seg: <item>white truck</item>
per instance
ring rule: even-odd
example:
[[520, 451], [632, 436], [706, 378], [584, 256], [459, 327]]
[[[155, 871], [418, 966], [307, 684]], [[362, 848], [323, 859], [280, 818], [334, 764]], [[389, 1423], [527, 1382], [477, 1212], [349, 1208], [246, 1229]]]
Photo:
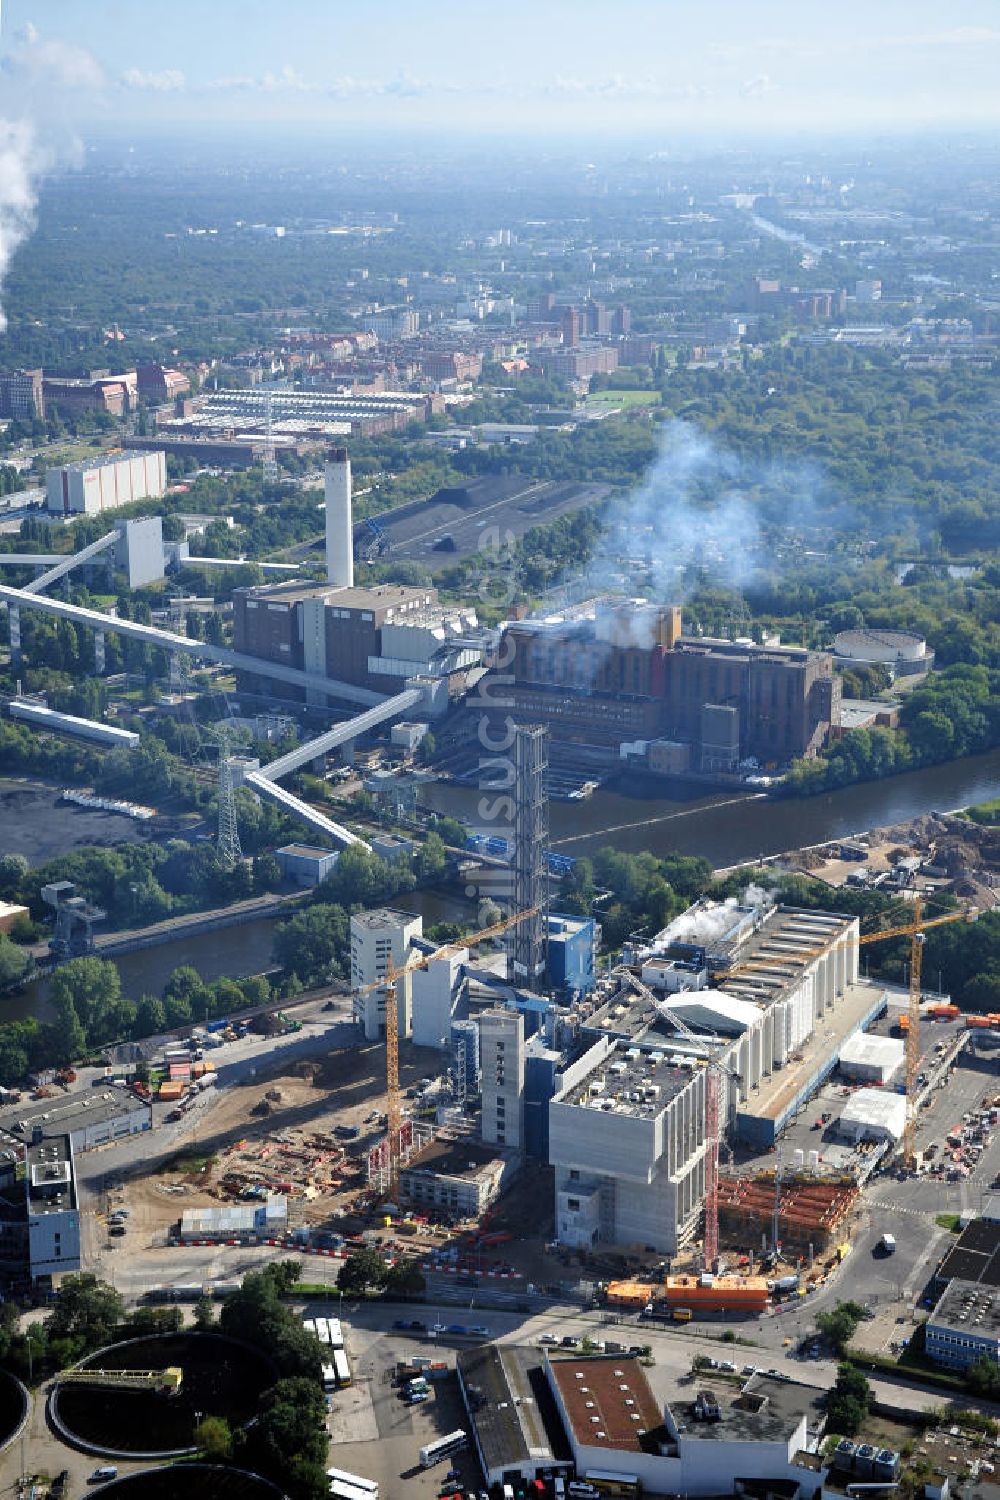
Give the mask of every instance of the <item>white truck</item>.
[[881, 1237], [878, 1247], [881, 1253], [887, 1256], [895, 1253], [896, 1249], [896, 1239], [891, 1233], [885, 1232]]

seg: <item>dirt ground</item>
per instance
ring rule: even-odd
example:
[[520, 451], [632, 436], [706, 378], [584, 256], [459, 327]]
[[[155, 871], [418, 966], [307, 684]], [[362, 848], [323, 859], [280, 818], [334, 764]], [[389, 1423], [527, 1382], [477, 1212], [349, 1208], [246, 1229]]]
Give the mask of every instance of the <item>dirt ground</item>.
[[[305, 1224], [338, 1230], [355, 1229], [352, 1212], [359, 1194], [366, 1188], [366, 1155], [385, 1132], [385, 1047], [374, 1045], [345, 1047], [320, 1059], [307, 1059], [273, 1071], [262, 1070], [252, 1082], [222, 1090], [206, 1115], [198, 1117], [192, 1133], [162, 1171], [130, 1183], [131, 1227], [144, 1239], [165, 1234], [186, 1209], [253, 1200], [254, 1193], [281, 1192], [288, 1197], [290, 1226]], [[403, 1044], [400, 1050], [401, 1088], [437, 1072], [440, 1060], [436, 1052]], [[351, 1141], [336, 1135], [338, 1127], [356, 1127], [360, 1134]]]

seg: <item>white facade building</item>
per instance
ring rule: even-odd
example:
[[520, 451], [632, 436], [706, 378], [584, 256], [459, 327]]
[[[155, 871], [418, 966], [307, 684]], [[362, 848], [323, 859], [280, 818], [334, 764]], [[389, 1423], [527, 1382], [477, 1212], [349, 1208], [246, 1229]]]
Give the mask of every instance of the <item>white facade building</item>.
[[[390, 963], [395, 970], [401, 969], [409, 956], [412, 941], [422, 935], [422, 919], [419, 915], [383, 908], [351, 916], [351, 986], [354, 993], [354, 1019], [363, 1029], [366, 1040], [376, 1041], [385, 1036], [386, 991], [384, 987], [367, 989], [386, 976]], [[412, 974], [407, 974], [397, 983], [398, 1015], [399, 1038], [410, 1037], [412, 1027]]]
[[63, 514], [99, 514], [143, 499], [163, 497], [166, 487], [165, 455], [163, 451], [121, 450], [82, 460], [49, 471], [46, 478], [47, 506], [49, 512]]
[[425, 968], [414, 971], [411, 977], [412, 999], [412, 1039], [416, 1045], [437, 1048], [450, 1046], [451, 1027], [457, 1001], [461, 991], [464, 965], [469, 961], [469, 950], [465, 948], [448, 948], [440, 956], [429, 961]]
[[484, 1142], [506, 1148], [510, 1151], [522, 1151], [524, 1143], [524, 1018], [518, 1011], [498, 1007], [479, 1014], [482, 1112], [482, 1138]]

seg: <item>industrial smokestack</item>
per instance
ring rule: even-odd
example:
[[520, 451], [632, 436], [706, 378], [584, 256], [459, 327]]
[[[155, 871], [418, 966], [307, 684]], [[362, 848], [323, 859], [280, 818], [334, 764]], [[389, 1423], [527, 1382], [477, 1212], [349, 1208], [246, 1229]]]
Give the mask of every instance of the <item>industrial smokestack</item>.
[[352, 587], [354, 582], [353, 559], [353, 534], [351, 492], [351, 466], [346, 448], [335, 448], [330, 450], [325, 468], [325, 523], [327, 574], [328, 582], [339, 587]]

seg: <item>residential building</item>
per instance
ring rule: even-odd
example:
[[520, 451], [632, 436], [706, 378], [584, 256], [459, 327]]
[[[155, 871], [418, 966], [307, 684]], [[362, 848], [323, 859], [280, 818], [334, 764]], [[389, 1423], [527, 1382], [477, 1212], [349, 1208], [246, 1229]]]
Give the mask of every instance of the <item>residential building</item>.
[[519, 1011], [496, 1006], [479, 1014], [482, 1115], [481, 1132], [483, 1141], [516, 1152], [524, 1150], [524, 1018]]
[[[352, 915], [350, 923], [351, 947], [351, 986], [354, 997], [354, 1020], [363, 1028], [366, 1041], [377, 1041], [385, 1036], [386, 986], [373, 987], [386, 977], [390, 966], [396, 971], [402, 969], [410, 955], [411, 944], [422, 935], [422, 917], [386, 907]], [[406, 973], [396, 983], [399, 1038], [410, 1037], [412, 1029], [412, 976]]]

